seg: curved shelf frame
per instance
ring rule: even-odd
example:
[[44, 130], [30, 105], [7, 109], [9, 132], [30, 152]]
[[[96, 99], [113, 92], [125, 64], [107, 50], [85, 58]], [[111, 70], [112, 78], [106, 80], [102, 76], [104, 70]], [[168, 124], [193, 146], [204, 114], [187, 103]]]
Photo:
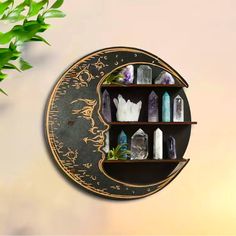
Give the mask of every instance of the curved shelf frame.
[[[74, 63], [60, 78], [53, 88], [47, 107], [45, 115], [46, 122], [46, 137], [54, 162], [61, 172], [79, 186], [91, 192], [108, 198], [121, 199], [134, 199], [148, 196], [160, 190], [166, 186], [179, 174], [189, 161], [181, 161], [162, 179], [155, 183], [141, 185], [123, 182], [116, 179], [108, 175], [103, 167], [106, 156], [102, 149], [104, 146], [104, 136], [110, 125], [104, 121], [100, 113], [101, 105], [100, 89], [105, 78], [112, 72], [129, 64], [149, 64], [163, 69], [169, 72], [176, 77], [183, 87], [188, 87], [187, 83], [175, 70], [162, 60], [152, 54], [140, 49], [124, 47], [114, 47], [100, 50], [86, 56]], [[165, 162], [167, 166], [172, 163]]]

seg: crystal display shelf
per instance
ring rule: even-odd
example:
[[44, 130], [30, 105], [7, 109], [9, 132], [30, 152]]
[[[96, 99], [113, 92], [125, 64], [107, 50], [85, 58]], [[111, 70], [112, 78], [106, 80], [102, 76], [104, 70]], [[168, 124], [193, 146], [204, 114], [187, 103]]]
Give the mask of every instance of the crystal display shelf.
[[136, 160], [105, 160], [104, 163], [116, 164], [119, 163], [126, 164], [143, 163], [173, 163], [186, 162], [190, 159], [185, 159], [181, 158], [183, 159], [152, 159]]
[[182, 88], [186, 86], [179, 84], [178, 85], [176, 84], [129, 84], [127, 85], [123, 84], [117, 85], [119, 84], [102, 84], [101, 87], [104, 88], [128, 88], [126, 89], [133, 88]]
[[120, 126], [129, 125], [146, 126], [157, 126], [161, 125], [159, 126], [166, 125], [196, 125], [197, 123], [196, 121], [192, 121], [176, 122], [138, 122], [140, 121], [136, 122], [132, 122], [133, 121], [129, 122], [108, 122], [109, 125], [122, 125]]
[[[99, 50], [84, 57], [73, 64], [61, 77], [52, 90], [47, 106], [45, 115], [46, 137], [53, 161], [63, 175], [70, 179], [75, 185], [103, 197], [115, 199], [135, 199], [148, 196], [159, 191], [168, 185], [183, 169], [190, 160], [183, 157], [188, 145], [192, 126], [197, 123], [191, 120], [190, 107], [184, 89], [188, 88], [188, 84], [178, 72], [161, 59], [151, 53], [140, 49], [127, 47], [113, 47]], [[129, 138], [141, 127], [148, 136], [148, 159], [142, 160], [129, 160], [107, 161], [107, 155], [103, 150], [105, 143], [105, 133], [109, 129], [110, 148], [116, 147], [118, 134], [123, 130]], [[106, 78], [116, 71], [129, 65], [134, 65], [134, 77], [137, 78], [137, 66], [142, 65], [147, 65], [152, 68], [152, 75], [154, 79], [164, 70], [171, 74], [177, 82], [173, 85], [149, 84], [132, 84], [127, 86], [103, 84]], [[180, 95], [184, 102], [184, 122], [148, 122], [148, 96], [153, 90], [160, 99], [165, 92], [168, 92], [171, 98]], [[176, 139], [177, 159], [172, 160], [168, 159], [158, 160], [152, 160], [153, 146], [153, 133], [158, 126], [163, 132], [163, 142], [165, 143], [170, 134]], [[136, 103], [141, 100], [143, 103], [138, 122], [116, 122], [116, 108], [112, 100], [120, 94], [126, 99], [130, 99]], [[111, 100], [111, 122], [107, 122], [101, 114], [102, 92], [108, 90]], [[163, 149], [163, 157], [167, 156]], [[172, 100], [170, 106], [174, 106]]]

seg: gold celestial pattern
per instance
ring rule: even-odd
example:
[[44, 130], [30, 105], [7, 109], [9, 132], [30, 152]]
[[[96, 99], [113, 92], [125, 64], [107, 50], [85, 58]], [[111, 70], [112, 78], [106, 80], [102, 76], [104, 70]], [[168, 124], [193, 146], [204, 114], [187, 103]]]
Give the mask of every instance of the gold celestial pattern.
[[103, 168], [103, 162], [105, 159], [105, 154], [102, 150], [104, 143], [105, 132], [109, 129], [109, 125], [104, 121], [100, 113], [101, 107], [101, 102], [100, 87], [105, 77], [111, 73], [116, 69], [128, 64], [153, 64], [168, 71], [173, 74], [180, 84], [186, 87], [189, 86], [184, 79], [174, 70], [159, 58], [142, 50], [131, 48], [116, 47], [114, 48], [107, 48], [91, 54], [79, 60], [65, 72], [56, 84], [49, 99], [46, 115], [46, 131], [49, 147], [57, 167], [63, 171], [69, 178], [80, 186], [92, 192], [109, 198], [132, 199], [147, 196], [156, 192], [163, 188], [175, 178], [188, 162], [179, 163], [168, 177], [154, 184], [138, 185], [126, 183], [113, 178], [106, 173]]

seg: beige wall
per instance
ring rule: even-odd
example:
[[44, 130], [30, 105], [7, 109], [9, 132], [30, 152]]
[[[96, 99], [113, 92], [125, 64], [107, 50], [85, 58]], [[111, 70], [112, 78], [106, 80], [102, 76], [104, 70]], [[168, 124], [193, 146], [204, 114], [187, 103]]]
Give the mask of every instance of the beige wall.
[[[24, 73], [13, 73], [10, 79], [3, 82], [1, 86], [6, 89], [9, 96], [0, 96], [0, 151], [1, 155], [0, 178], [0, 234], [77, 234], [126, 235], [137, 234], [146, 235], [150, 234], [157, 235], [170, 234], [175, 235], [236, 234], [236, 148], [235, 141], [236, 127], [235, 122], [236, 114], [235, 107], [236, 99], [235, 90], [236, 82], [234, 73], [236, 48], [236, 1], [232, 0], [181, 0], [177, 1], [163, 0], [66, 0], [63, 7], [68, 16], [64, 19], [51, 20], [53, 26], [45, 35], [52, 47], [36, 43], [27, 48], [25, 56], [35, 67]], [[192, 110], [193, 120], [200, 122], [193, 129], [189, 147], [185, 155], [191, 161], [177, 179], [160, 192], [145, 199], [123, 202], [100, 199], [84, 193], [70, 185], [58, 173], [50, 161], [44, 142], [42, 128], [43, 110], [51, 88], [62, 72], [73, 62], [88, 53], [101, 48], [120, 45], [142, 48], [159, 56], [176, 69], [191, 85], [186, 91]]]

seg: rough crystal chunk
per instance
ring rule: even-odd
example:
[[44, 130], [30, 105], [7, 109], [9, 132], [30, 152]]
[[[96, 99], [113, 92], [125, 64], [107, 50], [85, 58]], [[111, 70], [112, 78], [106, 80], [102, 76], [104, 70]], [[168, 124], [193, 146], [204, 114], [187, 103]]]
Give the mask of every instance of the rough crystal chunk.
[[158, 97], [154, 91], [152, 91], [149, 96], [148, 103], [148, 122], [158, 122], [159, 118], [158, 120]]
[[146, 159], [148, 156], [148, 136], [142, 129], [138, 129], [140, 130], [136, 131], [131, 138], [131, 160], [137, 159], [141, 160], [142, 159]]
[[132, 84], [134, 79], [134, 67], [133, 65], [129, 65], [125, 67], [124, 67], [119, 74], [120, 76], [121, 74], [121, 78], [118, 79], [118, 82], [126, 84]]
[[[128, 139], [126, 133], [122, 130], [120, 134], [118, 136], [118, 144], [121, 145], [122, 145], [121, 150], [128, 150], [128, 145], [127, 147], [128, 141]], [[128, 155], [126, 154], [125, 153], [123, 157], [125, 158], [128, 158]], [[125, 144], [127, 145], [124, 145]]]
[[142, 107], [142, 103], [140, 100], [137, 104], [132, 102], [129, 100], [128, 99], [126, 103], [126, 100], [122, 97], [123, 96], [119, 94], [118, 97], [118, 99], [114, 98], [113, 101], [117, 109], [116, 115], [117, 121], [138, 121], [140, 113], [141, 107]]
[[107, 153], [108, 153], [110, 149], [109, 138], [109, 132], [108, 130], [105, 134], [105, 146], [103, 147], [103, 151]]
[[168, 93], [166, 92], [165, 92], [162, 97], [162, 121], [165, 122], [170, 122], [170, 97]]
[[157, 84], [175, 84], [175, 81], [171, 74], [165, 71], [162, 71], [159, 76], [155, 79], [154, 83]]
[[176, 151], [176, 141], [174, 137], [170, 136], [169, 137], [167, 140], [167, 157], [170, 159], [175, 159], [177, 158]]
[[183, 122], [184, 120], [184, 102], [182, 98], [178, 95], [174, 98], [173, 109], [173, 121], [176, 122]]
[[154, 138], [153, 142], [154, 140], [153, 151], [153, 159], [163, 159], [163, 133], [158, 127], [154, 132]]
[[150, 66], [146, 65], [140, 65], [137, 70], [137, 84], [152, 84], [152, 68]]
[[111, 122], [111, 111], [110, 96], [108, 92], [106, 91], [108, 90], [104, 90], [103, 94], [102, 95], [102, 113], [106, 121]]

